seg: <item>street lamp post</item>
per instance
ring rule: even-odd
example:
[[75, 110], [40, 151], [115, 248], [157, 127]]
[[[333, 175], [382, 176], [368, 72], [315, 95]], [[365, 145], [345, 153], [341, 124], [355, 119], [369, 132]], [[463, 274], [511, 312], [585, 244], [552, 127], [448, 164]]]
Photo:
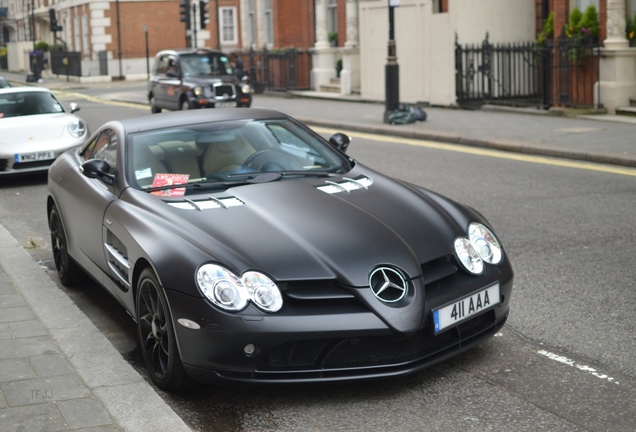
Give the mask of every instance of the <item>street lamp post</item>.
[[148, 27], [147, 25], [143, 25], [143, 31], [145, 35], [145, 48], [146, 62], [147, 76], [147, 80], [151, 79], [150, 78], [150, 73], [149, 56], [149, 52], [148, 31]]
[[399, 108], [399, 66], [397, 62], [397, 54], [395, 38], [394, 21], [394, 9], [399, 6], [399, 0], [389, 0], [389, 31], [388, 50], [387, 63], [385, 67], [385, 102], [384, 123], [390, 123], [389, 115]]
[[116, 24], [117, 30], [118, 48], [118, 52], [119, 74], [119, 80], [123, 80], [122, 62], [121, 43], [121, 30], [120, 17], [119, 0], [116, 0]]

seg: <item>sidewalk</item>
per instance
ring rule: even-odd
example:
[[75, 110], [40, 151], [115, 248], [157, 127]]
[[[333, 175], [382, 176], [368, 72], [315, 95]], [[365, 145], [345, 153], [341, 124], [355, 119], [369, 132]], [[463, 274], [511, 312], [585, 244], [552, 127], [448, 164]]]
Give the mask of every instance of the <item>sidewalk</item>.
[[[90, 321], [57, 286], [0, 224], [0, 423], [2, 431], [63, 430], [89, 430], [165, 431], [176, 432], [190, 430], [153, 389], [122, 357]], [[508, 151], [636, 167], [636, 118], [604, 115], [571, 117], [547, 115], [539, 111], [497, 109], [490, 107], [477, 111], [470, 111], [432, 107], [426, 108], [428, 121], [406, 125], [387, 125], [382, 122], [384, 105], [335, 95], [312, 92], [299, 92], [287, 97], [267, 94], [255, 94], [254, 106], [273, 108], [289, 114], [311, 125], [328, 127], [337, 130], [391, 135], [499, 149]], [[111, 90], [102, 98], [148, 105], [142, 82], [107, 83]], [[47, 78], [40, 85], [56, 90], [74, 91], [92, 85], [65, 81], [67, 77]], [[3, 76], [17, 84], [25, 83], [25, 75], [2, 72]]]
[[55, 283], [31, 258], [21, 245], [0, 224], [0, 428], [3, 432], [44, 430], [51, 431], [79, 430], [104, 431], [108, 430], [177, 432], [190, 430], [153, 389], [125, 360], [91, 322]]
[[[636, 167], [636, 117], [604, 114], [585, 115], [575, 110], [550, 111], [489, 106], [476, 111], [435, 107], [424, 108], [428, 115], [427, 121], [404, 125], [388, 125], [383, 123], [384, 103], [364, 101], [359, 97], [309, 91], [300, 91], [284, 95], [264, 94], [255, 94], [253, 106], [272, 108], [288, 114], [310, 125], [328, 127], [337, 130], [374, 133], [482, 147], [514, 152], [625, 166]], [[75, 89], [108, 85], [111, 90], [101, 98], [148, 105], [144, 81], [99, 83], [91, 84], [67, 82], [65, 77], [55, 78], [45, 78], [41, 85], [54, 89], [71, 91]], [[7, 79], [26, 84], [23, 76], [13, 73], [3, 73]]]

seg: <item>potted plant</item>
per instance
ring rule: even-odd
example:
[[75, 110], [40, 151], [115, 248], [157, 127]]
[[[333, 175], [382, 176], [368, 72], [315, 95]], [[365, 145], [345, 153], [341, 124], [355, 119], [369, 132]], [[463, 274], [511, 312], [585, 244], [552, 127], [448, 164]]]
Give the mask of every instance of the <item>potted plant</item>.
[[331, 46], [336, 47], [338, 43], [338, 33], [336, 32], [330, 32], [328, 35], [328, 39], [331, 44]]

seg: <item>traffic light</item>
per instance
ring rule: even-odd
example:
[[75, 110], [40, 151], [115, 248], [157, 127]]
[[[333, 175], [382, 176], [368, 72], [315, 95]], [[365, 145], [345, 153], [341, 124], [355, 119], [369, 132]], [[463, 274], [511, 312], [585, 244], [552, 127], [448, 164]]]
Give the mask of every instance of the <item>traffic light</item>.
[[201, 30], [206, 28], [206, 24], [209, 20], [209, 3], [205, 1], [201, 0], [199, 0], [200, 25]]
[[185, 23], [186, 29], [186, 30], [190, 30], [191, 26], [190, 9], [190, 0], [183, 0], [179, 2], [180, 12], [180, 21]]
[[50, 29], [53, 32], [61, 31], [62, 27], [58, 25], [58, 23], [55, 9], [49, 9]]

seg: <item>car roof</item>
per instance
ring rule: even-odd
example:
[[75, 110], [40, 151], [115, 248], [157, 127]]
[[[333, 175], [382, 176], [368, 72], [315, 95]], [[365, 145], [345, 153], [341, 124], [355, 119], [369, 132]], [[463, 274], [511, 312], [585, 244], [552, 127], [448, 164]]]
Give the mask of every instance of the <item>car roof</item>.
[[177, 49], [168, 49], [160, 51], [155, 56], [170, 54], [176, 55], [187, 54], [215, 54], [226, 55], [221, 51], [215, 50], [207, 48], [181, 48]]
[[274, 110], [262, 108], [216, 108], [212, 109], [189, 110], [144, 115], [136, 117], [121, 119], [116, 121], [125, 129], [127, 133], [152, 130], [223, 121], [246, 120], [256, 119], [260, 120], [265, 119], [273, 119], [290, 118], [285, 114]]
[[14, 87], [0, 88], [0, 94], [18, 93], [31, 92], [42, 92], [51, 93], [51, 92], [48, 88], [42, 87], [37, 87], [26, 86], [22, 87]]

